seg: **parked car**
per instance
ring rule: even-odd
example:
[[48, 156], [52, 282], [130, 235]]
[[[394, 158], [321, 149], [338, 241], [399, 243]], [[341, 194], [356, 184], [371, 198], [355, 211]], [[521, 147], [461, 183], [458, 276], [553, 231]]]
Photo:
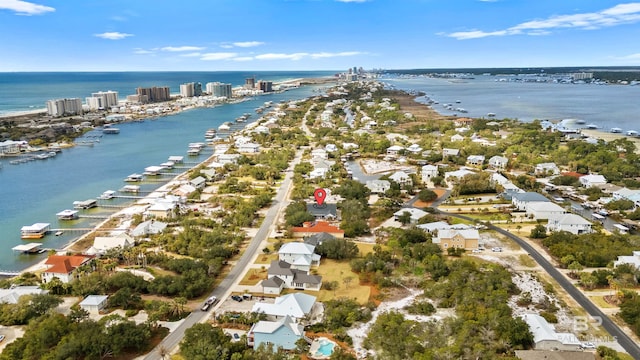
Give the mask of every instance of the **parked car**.
[[237, 341], [240, 340], [240, 335], [239, 337], [238, 333], [233, 333], [233, 339]]
[[493, 247], [491, 250], [494, 252], [502, 252], [502, 248], [500, 247]]
[[5, 335], [0, 335], [0, 342], [1, 342], [5, 339]]
[[594, 343], [590, 342], [585, 342], [587, 343], [582, 343], [580, 346], [580, 348], [585, 349], [592, 350], [596, 349], [596, 347]]
[[241, 296], [236, 295], [232, 295], [231, 298], [236, 301], [238, 302], [242, 302], [243, 300]]

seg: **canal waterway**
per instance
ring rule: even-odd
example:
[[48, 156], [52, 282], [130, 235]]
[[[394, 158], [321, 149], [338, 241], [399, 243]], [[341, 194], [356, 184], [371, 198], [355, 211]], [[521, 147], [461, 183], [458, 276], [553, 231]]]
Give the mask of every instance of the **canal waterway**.
[[[260, 116], [253, 111], [267, 101], [279, 102], [306, 98], [318, 94], [319, 86], [305, 86], [285, 92], [259, 96], [247, 101], [210, 108], [198, 108], [151, 120], [118, 124], [119, 134], [102, 136], [93, 146], [77, 146], [64, 150], [56, 156], [45, 160], [37, 160], [10, 166], [8, 159], [2, 159], [3, 167], [0, 171], [0, 270], [9, 271], [22, 270], [42, 260], [47, 254], [29, 255], [13, 253], [11, 247], [30, 242], [20, 239], [20, 227], [37, 223], [50, 223], [53, 229], [84, 229], [93, 227], [102, 222], [104, 218], [120, 209], [113, 207], [100, 207], [80, 212], [96, 218], [82, 218], [72, 221], [58, 221], [55, 214], [65, 209], [73, 209], [73, 201], [94, 199], [107, 190], [117, 190], [126, 185], [124, 178], [133, 173], [143, 173], [145, 167], [162, 164], [172, 155], [183, 156], [190, 167], [212, 155], [212, 150], [204, 151], [198, 156], [187, 156], [188, 144], [192, 142], [203, 142], [206, 129], [217, 128], [224, 122], [231, 121], [245, 113], [253, 114], [246, 123], [254, 122]], [[55, 236], [53, 232], [36, 242], [42, 242], [44, 248], [60, 249], [81, 235], [82, 231], [65, 231], [61, 236]], [[145, 181], [141, 183], [141, 196], [152, 191], [170, 180], [172, 176], [163, 176], [153, 182]], [[100, 200], [99, 204], [122, 205], [133, 203], [134, 199], [116, 199], [107, 201]], [[172, 171], [177, 175], [187, 169], [177, 169]]]

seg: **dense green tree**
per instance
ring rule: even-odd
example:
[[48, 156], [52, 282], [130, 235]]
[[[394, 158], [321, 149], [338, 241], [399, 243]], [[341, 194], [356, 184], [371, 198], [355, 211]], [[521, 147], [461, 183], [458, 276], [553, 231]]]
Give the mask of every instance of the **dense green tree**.
[[341, 260], [354, 258], [358, 255], [359, 251], [357, 246], [352, 240], [346, 239], [335, 238], [326, 240], [315, 248], [315, 252], [324, 257], [331, 259]]

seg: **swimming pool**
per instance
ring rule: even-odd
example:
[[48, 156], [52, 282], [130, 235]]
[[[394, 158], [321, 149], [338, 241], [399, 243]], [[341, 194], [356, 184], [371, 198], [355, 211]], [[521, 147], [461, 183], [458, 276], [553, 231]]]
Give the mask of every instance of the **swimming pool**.
[[323, 338], [319, 340], [319, 346], [315, 353], [316, 356], [323, 356], [330, 357], [333, 352], [334, 348], [336, 344], [328, 339]]

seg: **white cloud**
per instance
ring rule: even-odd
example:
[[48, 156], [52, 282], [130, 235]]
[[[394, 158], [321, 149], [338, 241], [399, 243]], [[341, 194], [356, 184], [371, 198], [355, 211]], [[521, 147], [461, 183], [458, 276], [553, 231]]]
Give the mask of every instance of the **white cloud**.
[[55, 8], [47, 6], [32, 3], [20, 0], [0, 0], [0, 10], [3, 9], [15, 11], [19, 15], [28, 15], [26, 16], [34, 15], [38, 15], [43, 14], [49, 12], [54, 12]]
[[131, 34], [116, 32], [106, 32], [104, 33], [98, 34], [94, 34], [94, 36], [105, 39], [114, 40], [119, 40], [123, 39], [127, 37], [134, 36]]
[[590, 30], [630, 23], [634, 23], [640, 21], [640, 3], [629, 3], [627, 4], [620, 4], [610, 8], [597, 12], [552, 16], [546, 19], [527, 21], [506, 29], [494, 31], [489, 31], [475, 30], [451, 33], [446, 35], [460, 40], [480, 38], [492, 36], [519, 35], [519, 34], [536, 35], [543, 35], [551, 33], [551, 29], [574, 28], [586, 30]]
[[615, 57], [615, 59], [622, 60], [640, 61], [640, 53], [633, 53], [635, 54], [630, 54], [625, 56]]
[[236, 42], [232, 43], [233, 46], [245, 48], [250, 47], [254, 47], [262, 45], [264, 45], [264, 42], [254, 41], [247, 41], [245, 42]]
[[188, 46], [178, 46], [180, 47], [166, 46], [168, 47], [163, 47], [159, 49], [163, 51], [174, 52], [182, 52], [191, 51], [191, 52], [203, 50], [205, 49], [204, 47]]
[[150, 54], [154, 54], [155, 52], [153, 51], [140, 48], [136, 48], [135, 50], [134, 48], [134, 54], [143, 55]]
[[201, 59], [202, 60], [210, 61], [221, 60], [226, 60], [235, 58], [238, 54], [237, 53], [229, 52], [216, 52], [212, 53], [206, 53], [202, 54]]
[[242, 62], [246, 61], [250, 61], [254, 60], [254, 58], [249, 56], [244, 56], [246, 57], [236, 57], [232, 58], [233, 61]]
[[293, 53], [289, 54], [281, 53], [265, 53], [267, 54], [262, 54], [255, 56], [256, 59], [263, 60], [281, 60], [285, 59], [294, 60], [299, 60], [309, 55], [308, 53]]
[[234, 47], [233, 45], [229, 44], [221, 44], [220, 47], [226, 49], [230, 49]]
[[355, 51], [351, 51], [349, 52], [344, 52], [332, 53], [326, 52], [314, 53], [310, 55], [311, 57], [315, 59], [320, 58], [326, 58], [339, 57], [354, 56], [363, 54], [365, 53]]
[[190, 53], [181, 54], [178, 56], [185, 57], [198, 57], [202, 55], [200, 52], [194, 52]]

